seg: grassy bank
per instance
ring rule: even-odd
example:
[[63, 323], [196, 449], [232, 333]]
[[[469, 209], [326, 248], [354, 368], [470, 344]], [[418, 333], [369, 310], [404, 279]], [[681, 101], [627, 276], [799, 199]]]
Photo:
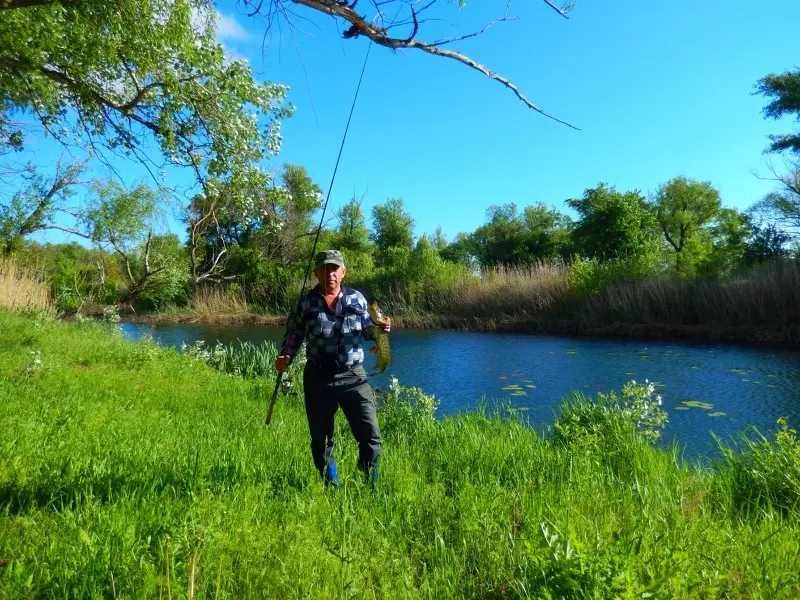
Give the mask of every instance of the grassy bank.
[[782, 445], [768, 441], [760, 453], [733, 454], [714, 469], [703, 471], [681, 464], [673, 452], [654, 450], [628, 428], [615, 426], [576, 400], [562, 418], [558, 435], [544, 438], [517, 421], [475, 413], [431, 422], [402, 402], [379, 412], [386, 439], [379, 490], [373, 496], [355, 473], [356, 448], [341, 421], [338, 451], [343, 488], [323, 490], [311, 466], [304, 413], [297, 396], [281, 396], [272, 426], [262, 425], [272, 381], [268, 378], [243, 379], [212, 370], [203, 360], [149, 344], [127, 342], [92, 323], [70, 324], [0, 313], [0, 598], [611, 598], [796, 598], [800, 593], [800, 515], [798, 508], [800, 450], [788, 431]]

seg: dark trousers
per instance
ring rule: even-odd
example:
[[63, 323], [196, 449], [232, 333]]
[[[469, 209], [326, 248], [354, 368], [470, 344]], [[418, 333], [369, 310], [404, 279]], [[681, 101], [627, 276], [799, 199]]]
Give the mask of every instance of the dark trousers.
[[311, 451], [315, 466], [324, 478], [335, 478], [334, 441], [334, 417], [340, 405], [359, 447], [358, 467], [373, 478], [373, 484], [376, 477], [381, 451], [382, 441], [376, 415], [373, 391], [367, 380], [364, 368], [360, 365], [338, 372], [319, 368], [309, 361], [304, 369], [304, 383], [305, 403], [311, 438]]

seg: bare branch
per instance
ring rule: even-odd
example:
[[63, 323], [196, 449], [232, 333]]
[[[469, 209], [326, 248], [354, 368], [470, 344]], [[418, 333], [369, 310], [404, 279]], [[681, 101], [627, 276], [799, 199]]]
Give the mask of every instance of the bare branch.
[[[395, 0], [371, 0], [378, 13], [372, 23], [354, 10], [354, 4], [335, 0], [291, 0], [292, 2], [312, 9], [349, 23], [350, 27], [344, 31], [343, 37], [348, 40], [362, 35], [377, 44], [393, 50], [415, 49], [437, 56], [448, 58], [461, 63], [500, 83], [509, 89], [529, 108], [550, 119], [574, 129], [579, 130], [575, 126], [543, 110], [527, 98], [514, 83], [466, 55], [449, 49], [440, 48], [443, 45], [477, 36], [499, 22], [515, 20], [513, 17], [504, 17], [494, 20], [480, 31], [447, 40], [441, 40], [431, 43], [415, 39], [419, 28], [418, 13], [414, 7], [409, 5], [413, 27], [411, 35], [405, 38], [390, 37], [388, 30], [396, 24], [392, 22], [385, 26], [385, 20], [379, 6]], [[251, 14], [265, 14], [261, 11], [264, 0], [243, 0], [245, 7], [252, 9]], [[542, 0], [566, 19], [568, 8], [560, 9], [550, 0]], [[276, 4], [281, 5], [282, 0], [271, 0], [270, 5]], [[274, 8], [271, 6], [268, 16], [272, 16]], [[431, 3], [424, 5], [423, 10], [429, 7]]]
[[457, 37], [436, 41], [430, 44], [432, 46], [439, 46], [459, 41], [480, 35], [485, 32], [494, 25], [501, 22], [518, 20], [518, 17], [502, 17], [494, 20], [487, 24], [484, 28], [479, 31]]

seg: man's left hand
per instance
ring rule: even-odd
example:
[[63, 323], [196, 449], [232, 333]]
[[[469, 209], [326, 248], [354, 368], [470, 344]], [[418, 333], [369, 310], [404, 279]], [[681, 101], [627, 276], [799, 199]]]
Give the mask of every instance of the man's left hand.
[[381, 326], [383, 331], [388, 334], [391, 330], [391, 318], [386, 316], [384, 324]]

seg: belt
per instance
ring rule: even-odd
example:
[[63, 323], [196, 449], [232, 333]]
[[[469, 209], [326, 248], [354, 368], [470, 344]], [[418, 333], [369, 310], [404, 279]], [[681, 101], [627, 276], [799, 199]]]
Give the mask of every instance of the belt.
[[321, 360], [313, 358], [308, 358], [307, 365], [319, 372], [328, 375], [333, 375], [347, 372], [357, 365], [344, 365], [337, 359], [333, 359]]

